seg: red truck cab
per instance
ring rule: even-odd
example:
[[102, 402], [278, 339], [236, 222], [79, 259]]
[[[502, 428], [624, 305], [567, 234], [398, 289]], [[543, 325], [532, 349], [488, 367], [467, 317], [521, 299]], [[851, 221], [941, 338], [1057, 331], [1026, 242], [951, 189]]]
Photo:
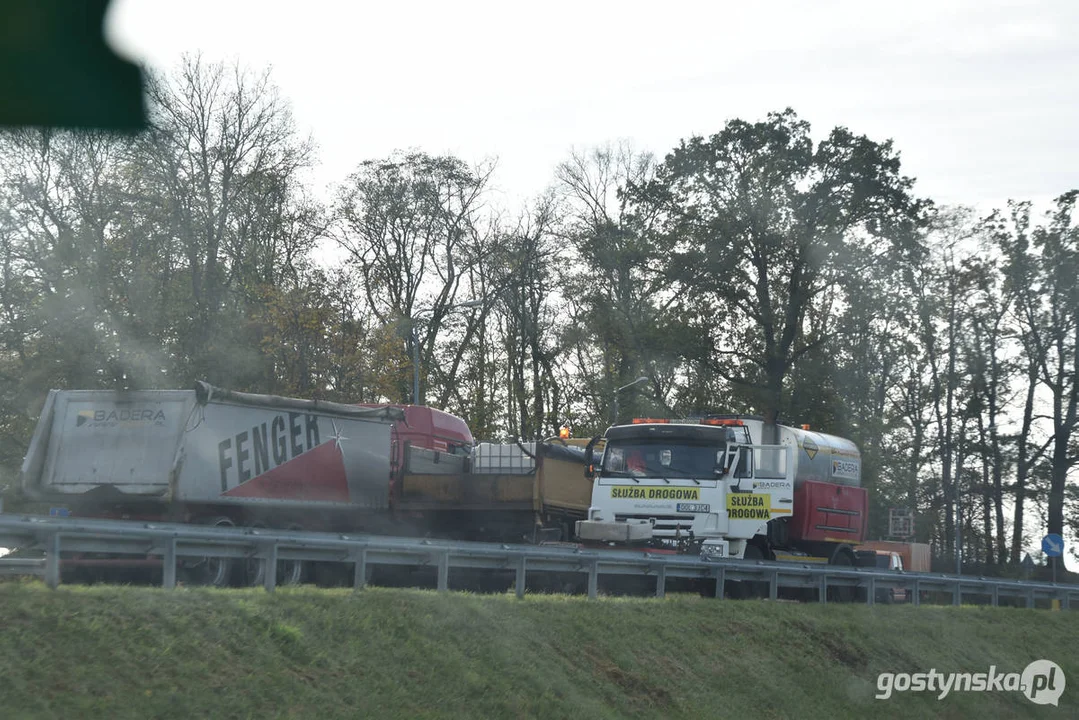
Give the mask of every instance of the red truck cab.
[[431, 407], [411, 405], [360, 404], [359, 407], [391, 407], [401, 409], [405, 414], [405, 420], [393, 422], [392, 431], [390, 496], [392, 504], [396, 498], [401, 476], [404, 471], [407, 448], [412, 447], [455, 455], [470, 455], [475, 440], [464, 420], [451, 414]]

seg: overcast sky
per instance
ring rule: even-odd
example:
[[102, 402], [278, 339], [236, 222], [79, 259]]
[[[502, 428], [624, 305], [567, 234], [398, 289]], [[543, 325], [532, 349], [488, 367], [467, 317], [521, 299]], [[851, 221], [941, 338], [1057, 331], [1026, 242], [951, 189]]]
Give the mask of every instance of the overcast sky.
[[691, 2], [636, 3], [547, 0], [526, 4], [501, 1], [357, 3], [311, 0], [288, 2], [225, 0], [114, 0], [107, 32], [118, 51], [159, 68], [173, 67], [183, 52], [200, 50], [211, 59], [236, 59], [255, 68], [272, 65], [274, 79], [292, 103], [300, 127], [311, 132], [320, 146], [319, 186], [342, 179], [358, 162], [409, 147], [456, 154], [469, 161], [499, 158], [498, 184], [514, 200], [541, 192], [570, 150], [622, 138], [661, 156], [689, 134], [714, 134], [729, 118], [760, 119], [769, 111], [790, 106], [813, 124], [817, 138], [838, 123], [878, 140], [893, 138], [920, 193], [945, 203], [1000, 204], [1010, 197], [1044, 201], [1079, 184], [1079, 1], [935, 1]]

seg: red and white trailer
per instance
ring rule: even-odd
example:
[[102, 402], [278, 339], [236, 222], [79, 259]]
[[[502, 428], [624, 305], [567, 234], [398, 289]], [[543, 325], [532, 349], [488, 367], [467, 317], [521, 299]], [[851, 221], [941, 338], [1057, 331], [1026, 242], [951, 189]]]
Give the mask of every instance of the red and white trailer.
[[462, 419], [431, 408], [417, 406], [353, 405], [234, 392], [199, 383], [194, 390], [110, 391], [90, 390], [50, 391], [22, 467], [22, 489], [31, 498], [86, 513], [105, 512], [191, 522], [218, 515], [243, 524], [273, 522], [301, 515], [308, 529], [331, 529], [342, 523], [353, 529], [364, 515], [381, 514], [395, 506], [408, 459], [419, 449], [445, 464], [455, 461], [461, 466], [470, 454], [474, 440]]
[[[461, 418], [424, 406], [353, 405], [235, 392], [200, 383], [192, 390], [105, 391], [101, 390], [50, 390], [20, 472], [25, 497], [50, 505], [52, 514], [345, 532], [401, 532], [395, 517], [407, 471], [424, 471], [426, 466], [464, 468], [473, 446], [473, 437]], [[237, 563], [209, 560], [191, 568], [192, 581], [220, 585], [235, 579]], [[108, 567], [139, 565], [139, 561], [105, 557], [68, 558], [68, 565]], [[285, 582], [299, 580], [303, 572], [297, 562], [278, 571]]]

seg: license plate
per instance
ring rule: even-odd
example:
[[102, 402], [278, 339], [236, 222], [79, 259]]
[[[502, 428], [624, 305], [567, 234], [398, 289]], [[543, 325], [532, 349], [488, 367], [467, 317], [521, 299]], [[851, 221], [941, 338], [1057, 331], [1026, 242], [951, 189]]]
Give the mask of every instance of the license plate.
[[710, 505], [701, 503], [678, 503], [676, 507], [678, 513], [710, 513]]

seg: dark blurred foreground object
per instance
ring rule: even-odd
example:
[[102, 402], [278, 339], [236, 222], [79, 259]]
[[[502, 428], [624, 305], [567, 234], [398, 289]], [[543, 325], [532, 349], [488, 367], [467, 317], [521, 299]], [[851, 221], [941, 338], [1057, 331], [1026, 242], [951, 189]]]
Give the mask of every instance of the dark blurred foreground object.
[[96, 128], [131, 131], [145, 127], [146, 123], [141, 71], [137, 66], [118, 57], [105, 43], [103, 31], [104, 19], [110, 0], [0, 0], [0, 125]]

